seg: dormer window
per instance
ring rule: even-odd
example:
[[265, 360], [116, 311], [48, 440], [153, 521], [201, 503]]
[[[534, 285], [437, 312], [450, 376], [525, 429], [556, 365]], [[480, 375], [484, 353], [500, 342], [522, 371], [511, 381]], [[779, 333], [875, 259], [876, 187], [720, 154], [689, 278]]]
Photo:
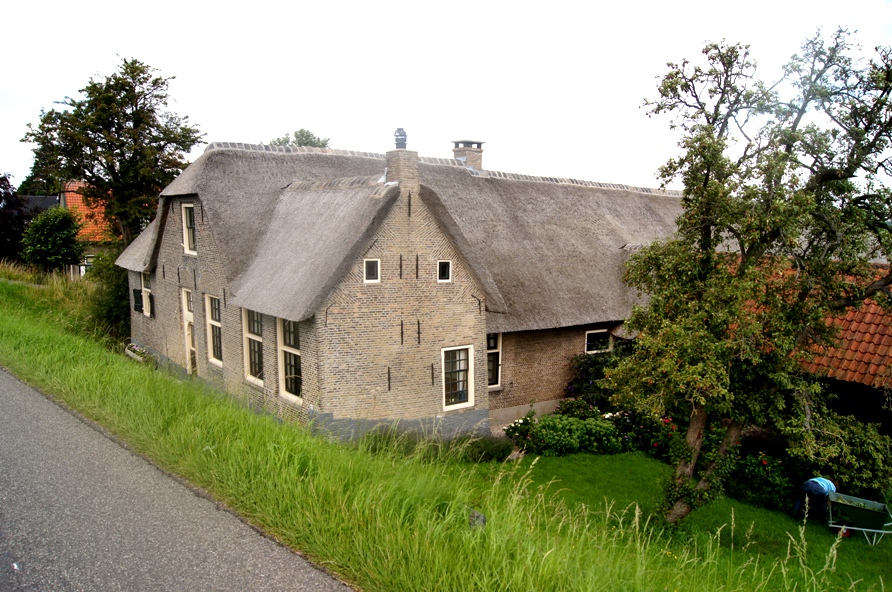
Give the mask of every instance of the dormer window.
[[364, 283], [380, 283], [380, 259], [364, 259]]
[[195, 217], [194, 204], [183, 204], [182, 208], [183, 226], [183, 245], [185, 254], [197, 255], [196, 246]]
[[447, 260], [440, 260], [437, 267], [438, 271], [437, 279], [438, 283], [448, 283], [452, 282], [452, 268], [451, 261]]

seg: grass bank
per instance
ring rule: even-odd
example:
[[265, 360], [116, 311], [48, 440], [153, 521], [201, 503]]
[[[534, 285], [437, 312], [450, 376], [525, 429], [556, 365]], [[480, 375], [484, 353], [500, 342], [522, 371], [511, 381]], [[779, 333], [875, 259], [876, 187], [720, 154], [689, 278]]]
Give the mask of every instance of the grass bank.
[[[310, 436], [306, 429], [259, 415], [194, 381], [182, 381], [134, 362], [72, 329], [52, 290], [0, 282], [0, 365], [99, 423], [158, 464], [208, 492], [254, 524], [361, 589], [370, 590], [813, 590], [848, 589], [849, 578], [832, 573], [837, 541], [810, 548], [796, 535], [786, 555], [756, 557], [727, 540], [729, 527], [713, 535], [663, 532], [635, 506], [627, 507], [606, 501], [580, 503], [563, 500], [557, 485], [534, 482], [539, 464], [472, 465], [461, 462], [456, 452], [423, 445], [407, 456], [398, 445], [383, 447], [372, 441], [349, 447]], [[472, 508], [486, 515], [485, 527], [468, 520]], [[881, 589], [880, 582], [865, 582], [857, 589]], [[625, 471], [634, 472], [634, 456]]]

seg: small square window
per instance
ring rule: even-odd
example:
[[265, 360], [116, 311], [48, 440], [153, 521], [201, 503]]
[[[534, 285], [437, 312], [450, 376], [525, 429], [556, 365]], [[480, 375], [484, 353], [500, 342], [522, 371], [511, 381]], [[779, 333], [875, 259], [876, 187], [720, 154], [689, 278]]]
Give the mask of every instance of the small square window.
[[444, 283], [452, 281], [452, 272], [451, 261], [446, 260], [438, 261], [438, 282]]
[[611, 334], [606, 330], [599, 330], [586, 332], [585, 352], [586, 354], [611, 352], [613, 348], [613, 338]]
[[380, 259], [364, 259], [364, 283], [380, 283]]

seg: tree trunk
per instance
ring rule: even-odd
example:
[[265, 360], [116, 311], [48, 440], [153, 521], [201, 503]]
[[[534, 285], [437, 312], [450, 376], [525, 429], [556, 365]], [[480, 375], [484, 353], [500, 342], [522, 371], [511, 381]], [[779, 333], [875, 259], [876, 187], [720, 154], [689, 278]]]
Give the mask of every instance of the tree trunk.
[[674, 477], [676, 481], [686, 482], [692, 478], [694, 469], [701, 450], [704, 433], [708, 420], [708, 413], [704, 405], [700, 404], [695, 404], [692, 409], [689, 426], [686, 435], [686, 443], [690, 451], [689, 457], [680, 459], [676, 468]]
[[[687, 456], [679, 460], [674, 475], [674, 488], [676, 493], [684, 492], [693, 477], [694, 470], [701, 450], [705, 430], [708, 420], [708, 412], [703, 404], [694, 404], [691, 413], [690, 421], [686, 435], [686, 442], [689, 452]], [[664, 518], [671, 524], [674, 524], [693, 510], [685, 497], [682, 493], [674, 502]]]
[[[694, 489], [700, 493], [705, 493], [713, 484], [711, 478], [718, 466], [719, 461], [725, 458], [731, 446], [738, 442], [743, 429], [743, 424], [733, 420], [728, 426], [724, 437], [717, 452], [717, 460], [713, 462], [703, 471], [697, 484]], [[675, 524], [693, 511], [690, 501], [682, 494], [674, 503], [665, 516], [666, 521], [671, 524]], [[694, 465], [697, 456], [689, 468], [690, 474], [684, 481], [680, 479], [679, 473], [681, 469], [682, 461], [676, 470], [675, 481], [681, 492], [681, 487], [687, 484], [693, 476]], [[702, 447], [702, 427], [698, 444]], [[688, 440], [689, 446], [691, 439], [690, 428], [689, 427]], [[695, 424], [693, 412], [691, 425]], [[698, 446], [697, 454], [700, 450]]]

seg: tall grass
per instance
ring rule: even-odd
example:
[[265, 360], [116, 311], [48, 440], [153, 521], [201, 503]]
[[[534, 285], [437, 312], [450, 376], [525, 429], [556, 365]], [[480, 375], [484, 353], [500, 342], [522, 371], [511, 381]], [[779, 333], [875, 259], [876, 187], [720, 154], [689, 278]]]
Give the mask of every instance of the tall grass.
[[[371, 438], [351, 447], [315, 437], [300, 426], [278, 423], [192, 381], [180, 381], [169, 375], [146, 368], [66, 329], [50, 309], [28, 297], [29, 288], [0, 282], [0, 364], [102, 425], [161, 466], [205, 490], [249, 521], [364, 590], [829, 590], [824, 574], [809, 567], [804, 539], [791, 546], [789, 556], [766, 560], [721, 545], [722, 530], [707, 539], [677, 540], [648, 519], [636, 505], [618, 508], [608, 502], [598, 507], [563, 503], [551, 483], [533, 484], [533, 466], [514, 464], [483, 471], [460, 461], [460, 450], [421, 445], [407, 454], [398, 437], [385, 447]], [[474, 512], [485, 515], [485, 526]]]

